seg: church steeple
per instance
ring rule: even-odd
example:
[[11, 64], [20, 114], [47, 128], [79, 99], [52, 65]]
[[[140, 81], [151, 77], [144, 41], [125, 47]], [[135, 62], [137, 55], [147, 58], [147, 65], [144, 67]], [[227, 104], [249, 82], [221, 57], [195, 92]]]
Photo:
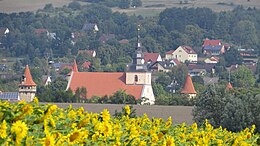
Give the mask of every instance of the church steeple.
[[147, 67], [144, 60], [144, 55], [142, 51], [140, 39], [140, 25], [138, 25], [137, 30], [137, 40], [135, 52], [133, 56], [133, 61], [130, 67], [130, 71], [141, 72], [145, 72], [147, 71]]

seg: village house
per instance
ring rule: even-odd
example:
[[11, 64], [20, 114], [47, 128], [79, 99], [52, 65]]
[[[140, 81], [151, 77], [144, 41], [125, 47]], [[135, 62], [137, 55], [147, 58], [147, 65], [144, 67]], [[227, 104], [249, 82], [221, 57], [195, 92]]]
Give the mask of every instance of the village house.
[[7, 34], [11, 32], [10, 31], [8, 28], [0, 27], [0, 39], [2, 37], [6, 37]]
[[37, 37], [38, 37], [42, 35], [46, 35], [48, 38], [52, 39], [56, 39], [56, 33], [50, 32], [46, 29], [40, 28], [42, 29], [35, 29], [34, 32]]
[[171, 59], [173, 60], [158, 61], [154, 62], [150, 64], [148, 64], [148, 70], [154, 73], [155, 72], [170, 72], [174, 66], [176, 66], [180, 64], [180, 62], [176, 59]]
[[217, 64], [219, 62], [219, 58], [217, 57], [213, 57], [213, 56], [209, 58], [207, 58], [203, 61], [206, 63], [213, 64]]
[[96, 51], [94, 50], [78, 50], [78, 56], [80, 54], [84, 55], [85, 54], [89, 55], [89, 56], [94, 58], [95, 56], [96, 58]]
[[216, 56], [224, 54], [226, 50], [230, 48], [231, 47], [227, 44], [223, 45], [220, 40], [213, 40], [205, 39], [202, 46], [202, 50], [203, 54], [205, 54], [211, 56]]
[[96, 23], [91, 23], [85, 22], [81, 30], [84, 32], [89, 31], [93, 31], [95, 33], [99, 31], [99, 29]]
[[158, 61], [158, 62], [162, 61], [162, 57], [161, 57], [160, 53], [152, 53], [144, 52], [144, 57], [145, 63], [149, 63], [147, 64], [153, 63]]
[[175, 59], [179, 60], [180, 62], [185, 63], [185, 61], [193, 62], [197, 62], [197, 54], [191, 47], [187, 46], [180, 46], [175, 50], [171, 50], [167, 52], [166, 51], [165, 58], [166, 60]]

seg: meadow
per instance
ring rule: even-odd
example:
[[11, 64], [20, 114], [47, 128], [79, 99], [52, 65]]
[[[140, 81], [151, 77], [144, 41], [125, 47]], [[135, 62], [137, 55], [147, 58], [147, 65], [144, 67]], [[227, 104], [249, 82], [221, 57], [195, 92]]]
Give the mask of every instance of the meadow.
[[[231, 10], [240, 5], [241, 5], [246, 8], [249, 7], [253, 7], [260, 8], [260, 5], [259, 0], [142, 0], [143, 6], [138, 8], [134, 8], [124, 9], [113, 8], [113, 12], [114, 11], [124, 12], [130, 15], [134, 14], [138, 15], [149, 16], [156, 16], [162, 11], [167, 8], [176, 7], [182, 8], [184, 7], [191, 8], [202, 7], [206, 7], [211, 9], [217, 12]], [[43, 0], [45, 1], [39, 0], [0, 0], [0, 12], [5, 13], [19, 12], [30, 11], [35, 11], [39, 9], [41, 9], [47, 4], [52, 3], [54, 7], [60, 7], [69, 3], [73, 1], [74, 0]]]

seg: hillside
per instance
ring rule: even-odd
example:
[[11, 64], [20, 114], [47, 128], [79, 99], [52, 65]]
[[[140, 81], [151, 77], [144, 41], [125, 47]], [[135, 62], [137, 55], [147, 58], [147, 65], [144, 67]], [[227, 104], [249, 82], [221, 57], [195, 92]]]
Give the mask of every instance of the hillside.
[[[240, 5], [244, 6], [245, 8], [249, 7], [253, 7], [260, 8], [260, 3], [256, 0], [202, 0], [142, 0], [143, 4], [143, 7], [137, 8], [124, 9], [124, 10], [116, 8], [112, 9], [115, 11], [125, 12], [131, 15], [131, 14], [135, 14], [139, 15], [140, 14], [144, 16], [153, 16], [158, 14], [163, 10], [166, 8], [175, 7], [185, 7], [189, 8], [194, 7], [194, 8], [199, 7], [207, 7], [217, 12], [229, 10], [231, 10], [237, 6]], [[45, 1], [37, 0], [0, 0], [0, 12], [7, 13], [16, 12], [31, 11], [35, 11], [38, 9], [43, 8], [46, 4], [51, 3], [56, 7], [65, 5], [71, 2], [73, 0], [43, 0]]]

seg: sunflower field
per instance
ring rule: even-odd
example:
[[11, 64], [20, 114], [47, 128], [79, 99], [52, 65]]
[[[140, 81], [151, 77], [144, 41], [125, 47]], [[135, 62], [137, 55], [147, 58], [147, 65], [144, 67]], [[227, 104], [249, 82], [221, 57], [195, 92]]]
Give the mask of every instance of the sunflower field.
[[177, 125], [172, 125], [172, 121], [171, 117], [166, 121], [159, 118], [155, 118], [149, 119], [146, 114], [140, 117], [135, 117], [131, 116], [132, 112], [131, 108], [128, 106], [123, 107], [121, 116], [114, 117], [110, 115], [109, 111], [105, 109], [100, 113], [89, 113], [82, 108], [74, 109], [70, 106], [67, 109], [59, 108], [55, 105], [47, 104], [39, 104], [36, 97], [33, 102], [29, 103], [23, 102], [13, 103], [0, 101], [0, 145], [44, 145], [48, 146], [61, 145], [97, 145], [110, 145], [114, 146], [121, 145], [135, 145], [144, 146], [148, 145], [161, 146], [172, 146], [176, 145], [180, 146], [193, 145], [203, 146], [212, 145], [230, 145], [234, 146], [239, 145], [243, 146], [250, 145], [259, 145], [260, 142], [259, 135], [254, 133], [255, 126], [253, 124], [251, 128], [247, 128], [240, 132], [236, 133], [228, 131], [221, 127], [215, 129], [206, 121], [203, 127], [198, 127], [196, 123], [187, 126], [185, 123]]

